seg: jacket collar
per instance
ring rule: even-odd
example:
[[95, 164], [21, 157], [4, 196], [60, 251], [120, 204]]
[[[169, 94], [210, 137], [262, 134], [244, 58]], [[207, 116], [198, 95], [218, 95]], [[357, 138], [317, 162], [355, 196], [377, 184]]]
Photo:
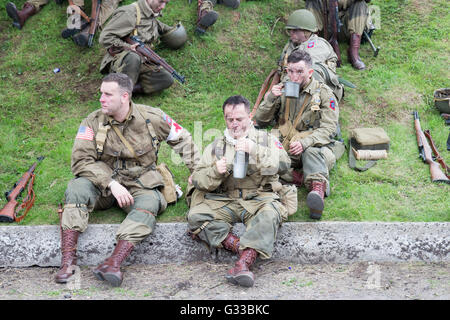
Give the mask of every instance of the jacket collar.
[[138, 4], [144, 16], [149, 17], [156, 17], [154, 18], [161, 16], [161, 13], [155, 13], [150, 7], [147, 1], [148, 0], [138, 0]]

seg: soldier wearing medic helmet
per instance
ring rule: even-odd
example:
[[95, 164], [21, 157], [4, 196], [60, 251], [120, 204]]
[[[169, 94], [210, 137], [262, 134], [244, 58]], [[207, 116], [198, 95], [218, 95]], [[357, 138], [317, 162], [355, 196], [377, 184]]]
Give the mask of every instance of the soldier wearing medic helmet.
[[62, 256], [61, 267], [54, 278], [57, 283], [66, 283], [72, 277], [77, 260], [76, 255], [78, 236], [87, 229], [89, 214], [95, 209], [106, 209], [116, 204], [127, 213], [125, 220], [121, 223], [116, 233], [117, 243], [111, 255], [93, 271], [98, 280], [104, 280], [115, 286], [120, 286], [124, 277], [119, 267], [140, 242], [153, 232], [156, 222], [156, 216], [165, 210], [169, 199], [165, 198], [166, 179], [167, 175], [156, 167], [160, 142], [165, 141], [181, 156], [188, 169], [192, 172], [199, 159], [198, 151], [189, 133], [160, 109], [144, 105], [135, 104], [131, 100], [132, 82], [126, 74], [114, 73], [105, 77], [101, 85], [100, 109], [91, 113], [80, 125], [72, 150], [72, 171], [75, 177], [68, 184], [65, 194], [65, 203], [61, 221], [61, 244]]

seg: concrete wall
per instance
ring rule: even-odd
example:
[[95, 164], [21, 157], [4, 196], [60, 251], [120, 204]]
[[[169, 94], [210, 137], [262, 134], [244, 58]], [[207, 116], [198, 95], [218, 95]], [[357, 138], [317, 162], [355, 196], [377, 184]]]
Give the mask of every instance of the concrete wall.
[[[328, 222], [294, 223], [284, 223], [278, 233], [273, 259], [309, 264], [324, 263], [348, 263], [361, 261], [386, 262], [418, 261], [431, 262], [449, 262], [450, 234], [450, 223], [395, 223], [373, 222]], [[210, 252], [203, 243], [194, 241], [186, 235], [187, 228], [185, 223], [158, 223], [155, 232], [140, 244], [136, 248], [127, 260], [127, 264], [135, 263], [148, 264], [179, 263], [198, 260], [212, 260], [231, 262], [236, 256], [224, 250]], [[34, 266], [59, 266], [61, 261], [60, 244], [60, 232], [58, 226], [11, 226], [0, 226], [0, 267], [13, 266], [17, 267]], [[110, 255], [114, 247], [115, 233], [118, 225], [92, 225], [79, 237], [78, 250], [78, 265], [97, 265]], [[245, 230], [243, 224], [237, 224], [232, 231], [239, 235]]]

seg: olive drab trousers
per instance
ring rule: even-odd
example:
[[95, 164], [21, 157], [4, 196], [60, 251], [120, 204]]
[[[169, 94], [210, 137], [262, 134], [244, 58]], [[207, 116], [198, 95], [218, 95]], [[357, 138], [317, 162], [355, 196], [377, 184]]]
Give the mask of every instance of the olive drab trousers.
[[345, 150], [345, 146], [341, 141], [337, 141], [329, 145], [320, 147], [309, 147], [301, 154], [299, 156], [289, 155], [291, 159], [293, 168], [302, 168], [305, 186], [308, 188], [312, 181], [321, 181], [326, 183], [327, 187], [327, 195], [329, 195], [329, 171], [335, 166], [336, 162], [343, 154]]
[[144, 64], [141, 57], [136, 53], [128, 51], [124, 51], [120, 53], [118, 58], [111, 62], [109, 71], [112, 73], [123, 73], [128, 75], [134, 84], [140, 83], [145, 94], [148, 94], [169, 88], [173, 84], [174, 80], [171, 74], [160, 66]]
[[[166, 209], [167, 203], [160, 191], [158, 189], [130, 188], [129, 191], [134, 199], [134, 204], [128, 207], [122, 208], [128, 215], [120, 225], [116, 233], [116, 239], [129, 241], [136, 245], [153, 232], [156, 222], [156, 215]], [[103, 196], [98, 188], [86, 178], [78, 177], [70, 181], [65, 193], [65, 204], [61, 224], [63, 230], [69, 229], [84, 232], [88, 226], [88, 222], [89, 214], [94, 210], [111, 208], [116, 202], [113, 195]]]
[[[204, 241], [209, 244], [210, 248], [216, 248], [221, 247], [221, 243], [227, 236], [233, 224], [241, 222], [246, 226], [246, 231], [240, 238], [240, 250], [251, 248], [257, 251], [262, 259], [269, 259], [272, 255], [278, 229], [283, 220], [287, 219], [287, 214], [286, 210], [279, 201], [272, 199], [264, 202], [263, 196], [251, 200], [233, 199], [213, 194], [206, 194], [205, 199], [212, 196], [214, 204], [208, 204], [208, 200], [192, 207], [189, 212], [187, 217], [190, 230], [194, 231], [206, 223], [206, 227], [197, 235]], [[253, 212], [247, 211], [244, 206], [249, 207], [244, 203], [247, 202], [251, 207], [256, 206], [257, 210]], [[217, 208], [217, 204], [219, 201], [223, 203], [222, 207]]]
[[[339, 0], [339, 17], [343, 25], [341, 31], [346, 38], [350, 38], [350, 34], [354, 33], [362, 35], [365, 28], [369, 28], [371, 24], [370, 12], [367, 3], [364, 1]], [[313, 13], [317, 22], [319, 31], [323, 30], [323, 2], [328, 0], [313, 1], [311, 0], [305, 0], [305, 8]]]

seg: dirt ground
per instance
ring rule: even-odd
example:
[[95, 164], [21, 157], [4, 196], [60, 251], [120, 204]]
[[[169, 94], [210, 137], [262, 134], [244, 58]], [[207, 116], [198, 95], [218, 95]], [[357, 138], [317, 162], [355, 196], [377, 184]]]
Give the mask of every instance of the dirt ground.
[[178, 264], [152, 265], [132, 265], [123, 267], [124, 279], [121, 287], [113, 288], [108, 283], [97, 280], [92, 273], [93, 267], [81, 267], [72, 281], [66, 284], [58, 284], [53, 281], [58, 268], [29, 267], [25, 268], [0, 268], [0, 300], [204, 300], [366, 300], [411, 300], [415, 299], [432, 300], [450, 300], [450, 265], [446, 263], [431, 264], [421, 263], [367, 263], [303, 265], [270, 260], [257, 262], [252, 269], [255, 275], [255, 285], [250, 288], [238, 287], [228, 283], [224, 277], [231, 265], [212, 262], [202, 262]]

